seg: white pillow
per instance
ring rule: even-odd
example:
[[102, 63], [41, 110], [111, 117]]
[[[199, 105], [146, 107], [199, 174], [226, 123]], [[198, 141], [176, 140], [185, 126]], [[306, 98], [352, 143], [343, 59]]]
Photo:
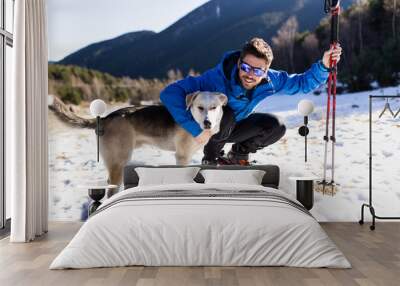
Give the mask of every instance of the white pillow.
[[261, 185], [264, 176], [266, 172], [262, 170], [227, 170], [209, 169], [201, 170], [200, 172], [204, 178], [206, 183], [227, 183], [244, 184], [257, 185]]
[[194, 179], [200, 169], [199, 167], [193, 167], [171, 168], [154, 168], [138, 167], [134, 169], [137, 173], [139, 178], [138, 186], [158, 185], [173, 184], [195, 183]]

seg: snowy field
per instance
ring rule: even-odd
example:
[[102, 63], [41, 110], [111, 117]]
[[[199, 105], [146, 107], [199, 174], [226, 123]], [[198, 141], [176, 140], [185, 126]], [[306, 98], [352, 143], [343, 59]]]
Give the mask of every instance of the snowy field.
[[[338, 193], [333, 196], [316, 193], [314, 207], [311, 212], [320, 221], [359, 221], [361, 204], [368, 201], [368, 130], [369, 126], [368, 105], [368, 95], [397, 95], [400, 90], [400, 86], [359, 93], [337, 95], [336, 160], [335, 179], [340, 185]], [[318, 96], [312, 94], [289, 96], [271, 96], [255, 109], [273, 113], [281, 117], [287, 127], [287, 134], [278, 142], [252, 155], [250, 160], [256, 160], [258, 164], [277, 164], [281, 171], [280, 190], [295, 197], [295, 183], [287, 178], [291, 176], [302, 176], [310, 172], [318, 177], [322, 177], [324, 142], [326, 93]], [[80, 220], [81, 205], [87, 201], [87, 190], [79, 186], [88, 181], [100, 180], [105, 181], [107, 177], [107, 172], [101, 160], [97, 164], [96, 157], [96, 139], [94, 130], [71, 128], [58, 120], [53, 113], [49, 110], [49, 176], [50, 191], [49, 198], [50, 220]], [[400, 115], [395, 119], [391, 118], [388, 113], [378, 120], [378, 116], [386, 101], [374, 100], [373, 109], [373, 171], [374, 205], [379, 216], [400, 216]], [[134, 151], [132, 161], [151, 164], [175, 164], [174, 153], [150, 147], [145, 147]], [[312, 100], [317, 107], [310, 117], [309, 122], [310, 133], [308, 139], [308, 165], [304, 164], [304, 137], [298, 136], [298, 129], [303, 123], [303, 118], [297, 112], [297, 103], [304, 98]], [[391, 108], [396, 112], [400, 107], [400, 101], [390, 100]], [[192, 164], [199, 164], [203, 155], [199, 151], [192, 160]], [[224, 149], [229, 151], [230, 143]], [[370, 220], [369, 211], [366, 218]]]

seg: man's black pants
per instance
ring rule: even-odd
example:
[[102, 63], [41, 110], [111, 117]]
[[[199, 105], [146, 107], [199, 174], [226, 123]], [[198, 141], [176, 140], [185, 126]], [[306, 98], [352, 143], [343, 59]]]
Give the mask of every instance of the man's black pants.
[[251, 114], [246, 118], [235, 123], [234, 112], [229, 106], [223, 106], [223, 116], [220, 125], [220, 131], [212, 136], [204, 148], [204, 158], [208, 160], [213, 160], [217, 158], [226, 143], [234, 143], [231, 151], [239, 155], [246, 155], [250, 153], [254, 153], [258, 150], [270, 145], [276, 142], [283, 137], [286, 131], [286, 127], [280, 121], [276, 116], [266, 113], [255, 113]]

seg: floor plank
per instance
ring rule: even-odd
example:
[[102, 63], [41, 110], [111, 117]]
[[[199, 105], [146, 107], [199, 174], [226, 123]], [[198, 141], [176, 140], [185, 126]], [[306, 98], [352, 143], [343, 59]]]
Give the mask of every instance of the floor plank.
[[32, 286], [39, 285], [64, 285], [68, 286], [75, 285], [125, 285], [148, 286], [178, 286], [182, 285], [205, 286], [227, 285], [232, 286], [300, 285], [309, 286], [327, 285], [366, 286], [383, 286], [399, 285], [397, 273], [400, 273], [400, 222], [379, 222], [375, 231], [370, 231], [367, 225], [360, 226], [356, 223], [320, 223], [327, 233], [343, 252], [352, 264], [353, 269], [316, 269], [281, 267], [124, 267], [76, 270], [64, 270], [50, 271], [48, 267], [57, 254], [64, 248], [81, 226], [81, 223], [71, 223], [55, 222], [50, 224], [50, 229], [49, 233], [29, 244], [19, 243], [10, 244], [8, 238], [0, 240], [0, 285], [5, 286], [28, 285]]

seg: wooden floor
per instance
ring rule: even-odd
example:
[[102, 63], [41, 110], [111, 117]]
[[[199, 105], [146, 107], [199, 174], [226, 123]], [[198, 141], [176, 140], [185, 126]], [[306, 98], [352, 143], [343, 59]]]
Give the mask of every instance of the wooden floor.
[[353, 268], [348, 270], [336, 269], [314, 269], [279, 267], [131, 267], [76, 270], [48, 270], [48, 266], [55, 257], [59, 253], [80, 227], [80, 223], [52, 223], [48, 234], [34, 242], [27, 244], [10, 244], [7, 238], [0, 241], [0, 285], [4, 286], [31, 285], [73, 286], [94, 285], [165, 285], [169, 286], [190, 285], [225, 285], [229, 286], [240, 285], [258, 286], [265, 285], [344, 285], [348, 286], [355, 285], [400, 285], [400, 223], [388, 222], [378, 222], [376, 231], [370, 231], [367, 225], [360, 226], [356, 223], [322, 223], [323, 227], [335, 242], [352, 264]]

